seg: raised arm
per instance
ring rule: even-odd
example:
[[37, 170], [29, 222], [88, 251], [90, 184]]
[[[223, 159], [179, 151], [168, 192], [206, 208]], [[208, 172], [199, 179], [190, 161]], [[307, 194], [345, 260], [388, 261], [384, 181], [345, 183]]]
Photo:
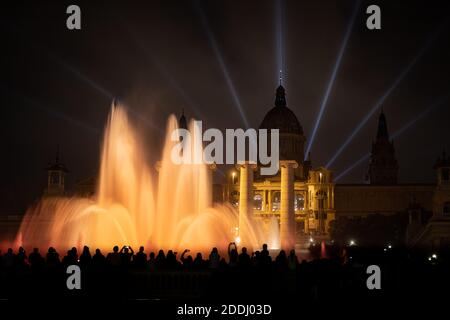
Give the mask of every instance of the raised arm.
[[189, 252], [189, 249], [185, 249], [182, 254], [180, 258], [181, 261], [184, 261], [185, 257], [184, 259], [184, 255], [188, 252]]

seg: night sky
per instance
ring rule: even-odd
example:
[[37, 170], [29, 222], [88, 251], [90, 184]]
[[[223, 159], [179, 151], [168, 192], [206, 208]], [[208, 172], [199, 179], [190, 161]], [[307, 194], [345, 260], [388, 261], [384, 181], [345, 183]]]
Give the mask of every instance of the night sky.
[[[93, 176], [98, 170], [102, 132], [114, 97], [126, 103], [146, 145], [150, 164], [157, 159], [161, 146], [161, 132], [170, 113], [180, 114], [183, 107], [187, 116], [201, 118], [205, 127], [228, 128], [244, 127], [244, 123], [216, 53], [219, 52], [243, 111], [251, 127], [257, 128], [268, 110], [273, 106], [275, 89], [278, 84], [279, 55], [285, 56], [283, 82], [286, 88], [288, 106], [295, 112], [309, 139], [356, 1], [199, 1], [165, 1], [3, 1], [1, 5], [1, 145], [0, 214], [19, 214], [41, 195], [46, 183], [45, 165], [54, 160], [57, 144], [61, 145], [61, 158], [70, 171], [67, 182], [70, 188], [77, 180]], [[361, 3], [312, 148], [313, 167], [326, 164], [355, 128], [417, 56], [422, 53], [398, 84], [384, 100], [383, 107], [392, 134], [450, 93], [450, 24], [445, 24], [450, 11], [448, 1], [428, 1], [373, 1]], [[394, 140], [400, 171], [399, 182], [434, 182], [432, 165], [445, 146], [450, 153], [450, 100], [444, 100], [442, 104], [432, 109]], [[369, 152], [375, 133], [379, 108], [330, 167], [337, 175]], [[71, 31], [66, 28], [66, 7], [71, 4], [79, 4], [82, 14], [82, 30]], [[378, 4], [382, 11], [382, 30], [366, 29], [366, 9], [369, 4]], [[366, 160], [338, 182], [362, 182], [368, 165]], [[276, 8], [282, 8], [281, 29]]]

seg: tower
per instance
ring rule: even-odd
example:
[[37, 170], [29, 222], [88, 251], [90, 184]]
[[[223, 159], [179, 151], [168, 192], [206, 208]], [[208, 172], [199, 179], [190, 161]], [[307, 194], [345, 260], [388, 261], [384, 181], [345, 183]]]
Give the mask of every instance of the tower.
[[47, 187], [45, 191], [45, 195], [50, 196], [58, 196], [64, 194], [65, 186], [65, 176], [68, 172], [68, 171], [64, 164], [60, 162], [59, 153], [59, 144], [57, 147], [57, 151], [55, 161], [56, 162], [50, 163], [46, 168], [48, 180], [47, 178]]
[[368, 181], [370, 184], [383, 185], [391, 185], [397, 183], [398, 171], [398, 164], [395, 155], [395, 151], [393, 143], [389, 136], [385, 114], [382, 111], [379, 117], [376, 139], [372, 144], [371, 156], [368, 173]]
[[184, 114], [184, 107], [182, 110], [182, 113], [179, 119], [178, 123], [178, 127], [181, 129], [187, 129], [185, 130], [189, 129], [187, 127], [187, 120]]
[[450, 217], [450, 157], [446, 155], [445, 149], [441, 156], [437, 160], [434, 166], [437, 176], [437, 184], [433, 199], [433, 212], [439, 216]]

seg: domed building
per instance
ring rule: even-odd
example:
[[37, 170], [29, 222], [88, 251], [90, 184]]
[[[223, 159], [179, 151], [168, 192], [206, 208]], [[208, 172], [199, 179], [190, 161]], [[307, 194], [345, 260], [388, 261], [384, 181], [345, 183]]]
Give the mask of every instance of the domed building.
[[[273, 249], [283, 247], [290, 250], [293, 246], [290, 240], [287, 246], [282, 246], [282, 239], [295, 239], [295, 246], [308, 246], [311, 240], [320, 241], [332, 238], [343, 243], [351, 238], [357, 244], [361, 239], [353, 238], [359, 227], [365, 228], [377, 221], [377, 231], [388, 226], [389, 231], [382, 238], [379, 232], [361, 231], [358, 235], [379, 246], [386, 242], [434, 248], [450, 244], [450, 158], [444, 153], [435, 164], [436, 182], [430, 183], [399, 183], [397, 179], [399, 168], [393, 142], [389, 135], [387, 118], [383, 111], [379, 116], [375, 138], [372, 143], [366, 183], [348, 184], [334, 184], [332, 171], [322, 167], [312, 167], [310, 154], [305, 159], [304, 148], [306, 138], [300, 121], [296, 114], [288, 107], [285, 89], [280, 85], [276, 90], [274, 107], [270, 108], [263, 118], [259, 128], [270, 130], [279, 129], [279, 143], [280, 169], [276, 175], [270, 176], [260, 175], [259, 167], [250, 175], [252, 165], [246, 166], [247, 173], [243, 174], [243, 165], [228, 172], [226, 182], [213, 185], [214, 202], [227, 202], [239, 208], [239, 217], [243, 211], [246, 216], [260, 220], [267, 236], [279, 234], [278, 238], [270, 236], [266, 238], [269, 247]], [[55, 162], [47, 167], [48, 175], [45, 196], [61, 195], [91, 197], [95, 191], [96, 179], [92, 178], [79, 181], [73, 191], [66, 191], [64, 180], [67, 170], [59, 160], [59, 154]], [[0, 230], [11, 229], [12, 220], [18, 229], [21, 219], [9, 218], [6, 222], [0, 220]], [[178, 125], [182, 128], [187, 128], [187, 121], [183, 111]], [[406, 228], [402, 224], [407, 216], [408, 220]], [[289, 238], [283, 238], [281, 234], [288, 234]]]
[[[372, 145], [366, 183], [352, 184], [334, 184], [332, 171], [322, 167], [312, 167], [310, 154], [305, 159], [304, 148], [306, 139], [299, 117], [288, 107], [285, 88], [281, 85], [276, 89], [275, 104], [264, 116], [258, 129], [279, 129], [279, 152], [280, 160], [295, 161], [296, 165], [293, 170], [293, 194], [291, 185], [289, 189], [294, 203], [288, 210], [293, 210], [295, 218], [295, 237], [297, 245], [308, 246], [311, 240], [317, 241], [329, 239], [333, 221], [336, 230], [346, 229], [345, 224], [349, 221], [357, 221], [374, 214], [383, 216], [410, 215], [410, 220], [408, 229], [407, 242], [426, 228], [426, 224], [418, 226], [414, 222], [414, 212], [410, 212], [412, 198], [416, 207], [419, 202], [422, 214], [435, 215], [439, 210], [449, 217], [450, 202], [447, 189], [441, 187], [442, 183], [431, 183], [427, 184], [409, 183], [398, 184], [397, 179], [399, 166], [396, 159], [394, 146], [389, 137], [386, 115], [381, 111], [377, 125], [377, 134]], [[260, 175], [260, 167], [255, 170], [252, 186], [253, 202], [253, 217], [262, 221], [266, 233], [270, 234], [275, 225], [280, 231], [282, 222], [281, 201], [281, 193], [288, 191], [282, 186], [281, 168], [275, 176]], [[215, 200], [221, 202], [229, 202], [237, 207], [239, 206], [240, 192], [239, 170], [235, 169], [229, 174], [225, 184], [215, 185]], [[442, 170], [442, 180], [448, 181], [448, 171]], [[280, 243], [268, 243], [271, 248], [278, 248]], [[448, 196], [442, 196], [444, 189]]]
[[306, 180], [308, 176], [308, 172], [310, 168], [310, 161], [304, 161], [304, 146], [306, 139], [304, 135], [303, 129], [297, 117], [293, 111], [287, 107], [285, 89], [281, 84], [276, 91], [275, 105], [265, 116], [259, 128], [260, 129], [279, 129], [279, 154], [280, 160], [295, 160], [299, 165], [295, 171], [295, 177], [300, 180]]
[[[305, 161], [304, 146], [306, 139], [302, 126], [296, 115], [287, 105], [285, 89], [281, 84], [276, 90], [274, 106], [266, 113], [258, 129], [279, 129], [279, 160], [295, 161], [296, 165], [293, 170], [294, 184], [294, 204], [296, 231], [297, 238], [312, 235], [326, 235], [330, 223], [334, 218], [333, 198], [334, 188], [331, 178], [331, 172], [322, 167], [312, 170], [310, 156]], [[265, 176], [260, 174], [260, 169], [254, 170], [253, 194], [254, 214], [256, 218], [263, 219], [267, 233], [273, 224], [274, 219], [280, 220], [281, 199], [281, 169], [275, 176]], [[233, 171], [227, 184], [223, 188], [224, 201], [229, 201], [236, 206], [239, 201], [239, 172]], [[271, 247], [277, 247], [273, 243]], [[270, 140], [267, 145], [270, 147]]]

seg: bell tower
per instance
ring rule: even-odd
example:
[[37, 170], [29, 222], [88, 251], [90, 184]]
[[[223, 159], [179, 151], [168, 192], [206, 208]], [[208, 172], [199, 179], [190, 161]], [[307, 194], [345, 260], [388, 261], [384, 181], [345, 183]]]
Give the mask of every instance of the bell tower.
[[397, 183], [398, 171], [398, 164], [395, 155], [395, 151], [393, 143], [389, 136], [385, 114], [382, 111], [379, 117], [376, 140], [373, 142], [369, 167], [367, 176], [369, 184], [384, 185], [391, 185]]
[[47, 187], [45, 191], [45, 196], [59, 196], [64, 194], [65, 188], [65, 176], [68, 172], [68, 171], [64, 164], [60, 162], [59, 151], [59, 144], [57, 150], [55, 161], [53, 163], [49, 163], [46, 168], [47, 174]]

